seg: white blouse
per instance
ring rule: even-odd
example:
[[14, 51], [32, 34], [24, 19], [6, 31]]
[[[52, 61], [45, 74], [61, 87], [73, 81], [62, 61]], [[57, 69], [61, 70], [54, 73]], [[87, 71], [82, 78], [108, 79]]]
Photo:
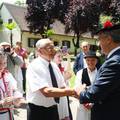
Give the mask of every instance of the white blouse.
[[[83, 69], [79, 71], [78, 71], [76, 75], [75, 86], [80, 86], [78, 85], [82, 84], [82, 80], [81, 82], [82, 77]], [[87, 67], [88, 73], [88, 74], [91, 84], [93, 83], [96, 77], [97, 71], [97, 69], [96, 69], [93, 71], [91, 72]]]
[[[15, 79], [14, 78], [11, 73], [7, 72], [9, 73], [5, 73], [4, 78], [5, 83], [3, 82], [3, 78], [0, 78], [0, 100], [1, 100], [8, 96], [9, 93], [9, 96], [20, 97], [22, 97], [22, 93], [21, 95], [17, 90], [17, 83]], [[7, 90], [6, 92], [5, 85], [7, 89]], [[6, 93], [7, 91], [7, 95]]]

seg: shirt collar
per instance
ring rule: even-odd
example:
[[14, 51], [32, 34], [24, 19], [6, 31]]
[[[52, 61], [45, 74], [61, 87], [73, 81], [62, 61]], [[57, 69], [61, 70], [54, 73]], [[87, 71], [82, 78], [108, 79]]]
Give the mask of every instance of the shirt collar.
[[44, 65], [48, 66], [50, 62], [43, 58], [39, 56], [38, 59], [40, 59]]
[[107, 57], [108, 58], [116, 51], [119, 49], [120, 49], [120, 47], [117, 47], [112, 50], [110, 52]]
[[87, 66], [87, 69], [89, 73], [96, 72], [97, 70], [97, 68], [95, 68], [92, 72]]

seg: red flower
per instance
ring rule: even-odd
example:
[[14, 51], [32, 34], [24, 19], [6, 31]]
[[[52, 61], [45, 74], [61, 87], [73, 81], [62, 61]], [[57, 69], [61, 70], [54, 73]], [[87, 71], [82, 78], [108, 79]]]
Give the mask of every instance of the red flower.
[[109, 20], [105, 22], [103, 26], [104, 28], [108, 28], [113, 26], [112, 22], [110, 22]]

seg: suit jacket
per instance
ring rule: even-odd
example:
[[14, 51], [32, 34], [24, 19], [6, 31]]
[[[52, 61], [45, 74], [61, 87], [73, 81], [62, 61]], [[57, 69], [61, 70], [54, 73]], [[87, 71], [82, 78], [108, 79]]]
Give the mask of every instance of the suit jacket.
[[73, 70], [75, 74], [80, 70], [84, 68], [84, 60], [83, 62], [84, 57], [83, 52], [80, 52], [76, 57], [73, 68]]
[[85, 103], [90, 102], [94, 104], [92, 109], [91, 116], [91, 120], [120, 120], [120, 49], [118, 49], [108, 58], [100, 68], [98, 72], [97, 77], [94, 83], [88, 89], [83, 92], [81, 92], [80, 97], [80, 101], [81, 103]]

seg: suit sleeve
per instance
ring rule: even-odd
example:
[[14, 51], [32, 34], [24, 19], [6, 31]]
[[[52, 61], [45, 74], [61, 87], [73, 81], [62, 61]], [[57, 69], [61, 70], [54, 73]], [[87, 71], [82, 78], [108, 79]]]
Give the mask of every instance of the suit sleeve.
[[107, 99], [113, 99], [117, 92], [118, 93], [117, 91], [120, 91], [120, 64], [119, 60], [115, 59], [111, 59], [113, 60], [110, 60], [104, 63], [103, 65], [98, 72], [97, 77], [93, 85], [92, 85], [86, 90], [82, 92], [81, 91], [80, 98], [80, 103], [85, 103], [89, 102], [93, 103], [105, 101]]

